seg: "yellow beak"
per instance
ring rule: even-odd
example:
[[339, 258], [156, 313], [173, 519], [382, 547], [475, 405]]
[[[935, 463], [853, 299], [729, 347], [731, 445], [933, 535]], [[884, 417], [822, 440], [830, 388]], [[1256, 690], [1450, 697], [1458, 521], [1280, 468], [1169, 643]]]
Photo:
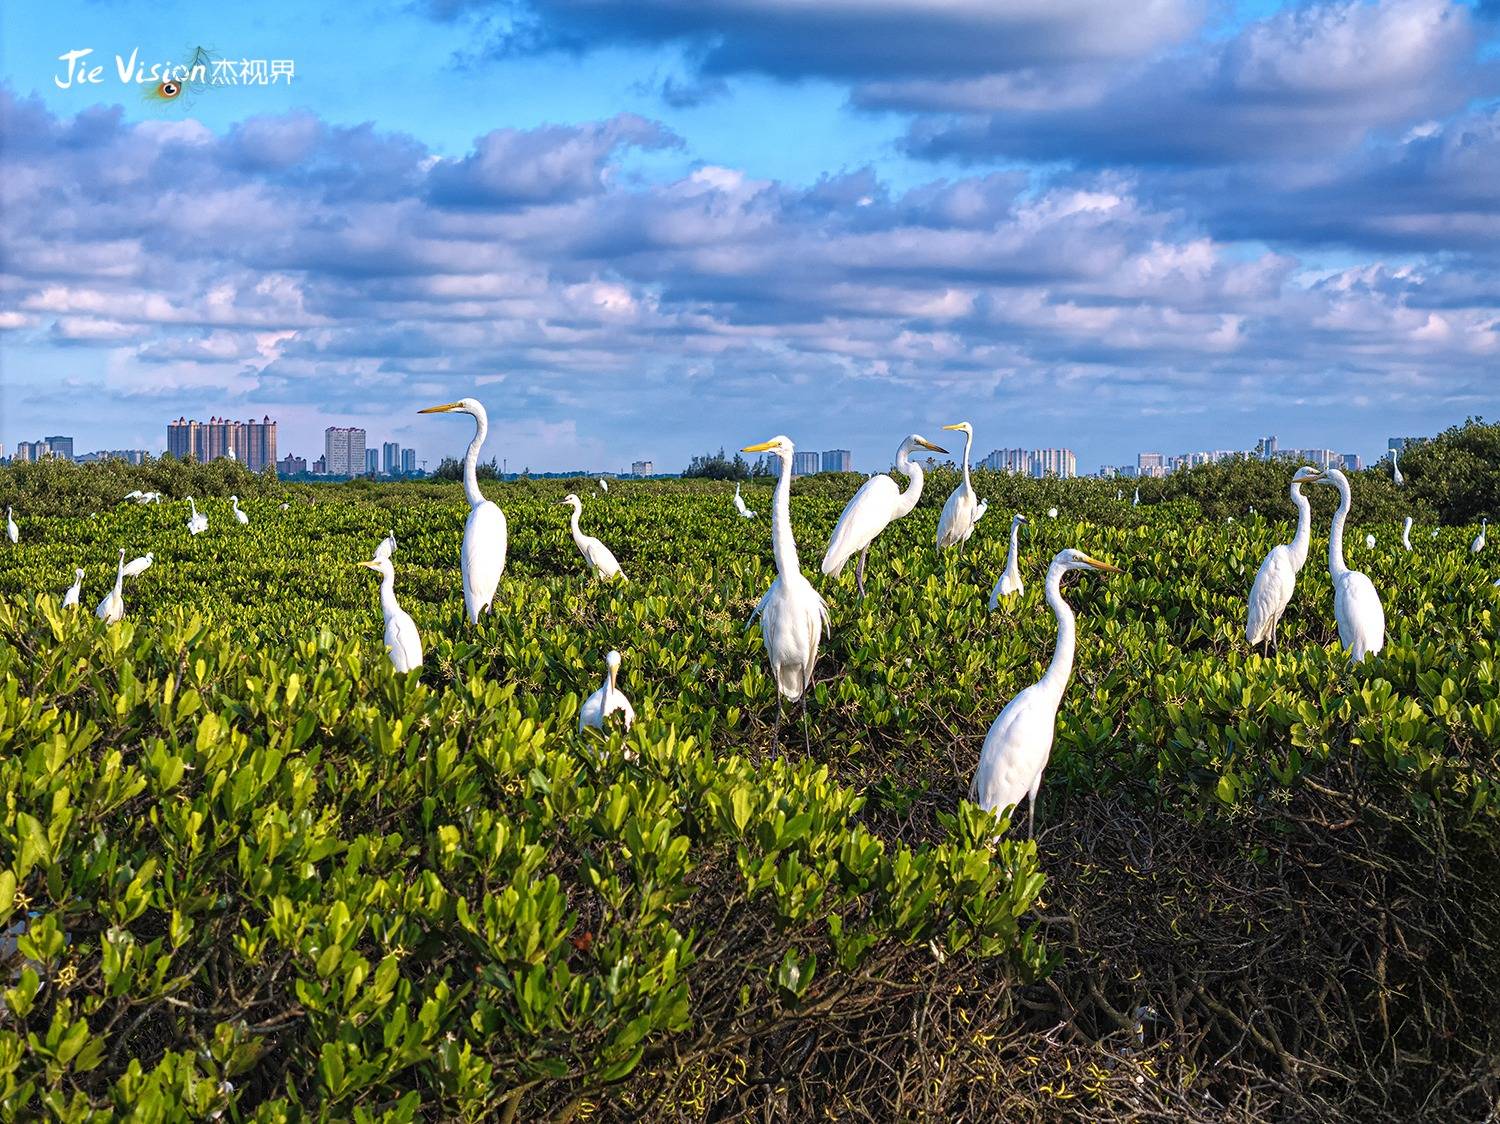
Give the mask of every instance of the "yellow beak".
[[1108, 573], [1124, 573], [1120, 568], [1112, 564], [1096, 559], [1091, 556], [1085, 556], [1086, 562], [1095, 569]]
[[919, 439], [917, 443], [924, 448], [935, 452], [947, 454], [948, 450], [923, 439]]
[[946, 425], [942, 427], [945, 430], [961, 430], [965, 428], [966, 423], [956, 423], [958, 424]]
[[377, 571], [380, 569], [379, 565], [373, 561], [360, 561], [357, 565]]
[[419, 410], [418, 413], [423, 414], [446, 412], [461, 408], [461, 402], [453, 402]]
[[773, 440], [743, 447], [741, 452], [754, 453], [768, 451], [776, 446], [776, 442]]

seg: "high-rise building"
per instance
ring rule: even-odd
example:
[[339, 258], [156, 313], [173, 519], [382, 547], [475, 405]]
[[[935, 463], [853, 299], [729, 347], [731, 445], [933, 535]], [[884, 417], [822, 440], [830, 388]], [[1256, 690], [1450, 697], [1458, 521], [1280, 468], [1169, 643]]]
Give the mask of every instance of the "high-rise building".
[[416, 454], [414, 449], [409, 448], [401, 449], [401, 472], [404, 474], [414, 474], [416, 471]]
[[143, 464], [148, 454], [146, 450], [117, 449], [118, 450], [100, 450], [78, 455], [75, 459], [80, 463], [90, 463], [102, 461], [118, 460], [133, 464]]
[[365, 429], [357, 427], [328, 427], [325, 431], [325, 453], [326, 471], [327, 475], [352, 477], [360, 475], [366, 471]]
[[328, 475], [328, 464], [326, 454], [317, 458], [310, 467], [311, 474], [318, 475]]
[[276, 463], [277, 442], [276, 423], [267, 416], [258, 422], [251, 420], [242, 422], [216, 416], [203, 423], [181, 417], [167, 426], [167, 453], [180, 459], [193, 459], [203, 463], [222, 457], [232, 457], [256, 473]]
[[795, 452], [793, 460], [793, 475], [810, 475], [819, 473], [820, 459], [817, 452]]
[[308, 469], [308, 463], [305, 458], [288, 454], [277, 462], [277, 469], [279, 473], [288, 475], [306, 473]]
[[849, 450], [839, 449], [823, 451], [820, 465], [823, 472], [852, 472], [852, 455]]
[[650, 460], [638, 460], [632, 462], [631, 473], [633, 476], [642, 477], [654, 475], [654, 462]]
[[385, 442], [382, 446], [383, 470], [384, 474], [390, 476], [396, 475], [401, 471], [400, 460], [400, 445], [395, 442]]
[[366, 452], [365, 470], [367, 474], [373, 476], [379, 474], [380, 468], [380, 458], [379, 451], [373, 448], [368, 448]]
[[1346, 472], [1357, 471], [1361, 471], [1364, 467], [1363, 460], [1358, 454], [1352, 453], [1346, 453], [1341, 455], [1339, 459], [1341, 468]]
[[1162, 453], [1156, 452], [1143, 452], [1138, 454], [1137, 461], [1137, 476], [1142, 477], [1161, 476], [1165, 474], [1165, 459]]
[[1064, 448], [1045, 448], [1032, 451], [1032, 475], [1038, 477], [1054, 476], [1061, 478], [1071, 478], [1076, 476], [1076, 457], [1072, 450]]
[[43, 438], [48, 446], [51, 455], [58, 458], [72, 460], [74, 456], [74, 439], [70, 436], [55, 435]]

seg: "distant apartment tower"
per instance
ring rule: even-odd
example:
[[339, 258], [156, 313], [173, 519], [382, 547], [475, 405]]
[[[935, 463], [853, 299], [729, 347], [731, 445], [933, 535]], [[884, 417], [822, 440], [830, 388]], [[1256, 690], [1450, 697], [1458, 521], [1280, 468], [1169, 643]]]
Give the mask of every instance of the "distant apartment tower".
[[820, 460], [818, 452], [795, 452], [793, 462], [793, 474], [801, 476], [817, 474], [820, 467]]
[[1340, 460], [1342, 469], [1349, 472], [1360, 471], [1365, 467], [1362, 459], [1358, 454], [1352, 453], [1346, 453], [1341, 455]]
[[633, 476], [642, 477], [654, 475], [654, 462], [651, 460], [638, 460], [632, 462], [631, 473]]
[[18, 463], [39, 461], [52, 455], [50, 447], [46, 441], [19, 441], [17, 445], [13, 460]]
[[326, 454], [317, 458], [310, 466], [310, 473], [314, 475], [328, 475], [328, 464]]
[[252, 471], [258, 472], [277, 463], [277, 423], [267, 416], [260, 421], [247, 420], [242, 422], [216, 416], [204, 422], [182, 417], [167, 425], [167, 453], [179, 459], [194, 459], [201, 463], [231, 456]]
[[72, 460], [74, 456], [74, 439], [70, 436], [55, 435], [46, 437], [43, 439], [48, 446], [51, 455], [58, 458]]
[[380, 470], [380, 458], [379, 451], [373, 448], [368, 448], [366, 452], [365, 470], [368, 475], [378, 475]]
[[305, 458], [288, 454], [277, 463], [277, 468], [279, 473], [288, 475], [306, 473], [308, 469], [308, 463]]
[[408, 475], [416, 473], [416, 454], [414, 449], [409, 448], [401, 449], [400, 465], [402, 473]]
[[852, 455], [849, 450], [839, 449], [823, 451], [820, 465], [823, 472], [852, 472]]
[[385, 475], [396, 475], [401, 471], [400, 460], [400, 445], [395, 442], [386, 442], [382, 444], [381, 451], [383, 462], [383, 471]]
[[366, 469], [365, 429], [357, 427], [328, 427], [325, 431], [325, 450], [324, 457], [327, 475], [350, 477], [361, 475]]
[[148, 454], [146, 450], [117, 449], [119, 450], [100, 450], [79, 455], [75, 459], [80, 463], [88, 463], [117, 460], [132, 464], [140, 464], [144, 462]]
[[1042, 448], [1034, 451], [1032, 459], [1032, 475], [1038, 478], [1052, 476], [1063, 478], [1072, 478], [1076, 476], [1076, 457], [1072, 450], [1064, 448]]
[[979, 462], [979, 467], [991, 470], [1030, 475], [1032, 468], [1032, 458], [1029, 450], [1015, 448], [1013, 449], [995, 449]]
[[1255, 451], [1256, 458], [1265, 459], [1272, 459], [1278, 457], [1279, 443], [1277, 435], [1269, 435], [1258, 440]]

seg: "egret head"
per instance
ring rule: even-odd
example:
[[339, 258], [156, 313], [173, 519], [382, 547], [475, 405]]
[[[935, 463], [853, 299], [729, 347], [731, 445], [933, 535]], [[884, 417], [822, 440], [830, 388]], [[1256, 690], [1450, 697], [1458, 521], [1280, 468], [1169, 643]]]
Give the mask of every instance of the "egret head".
[[381, 555], [377, 552], [377, 556], [370, 560], [359, 562], [358, 565], [367, 568], [380, 574], [384, 577], [389, 576], [393, 578], [394, 574], [393, 566], [388, 556]]
[[907, 452], [920, 448], [939, 453], [947, 454], [948, 450], [929, 441], [919, 434], [911, 434], [902, 445]]
[[1317, 476], [1309, 482], [1334, 487], [1342, 491], [1347, 491], [1349, 487], [1347, 479], [1343, 472], [1335, 468], [1330, 468], [1317, 471]]
[[1029, 519], [1023, 514], [1017, 513], [1013, 515], [1012, 526], [1029, 523]]
[[612, 650], [606, 654], [605, 661], [609, 669], [617, 672], [622, 662], [622, 658], [620, 654], [617, 650]]
[[563, 498], [559, 503], [560, 505], [573, 506], [581, 511], [582, 503], [580, 498], [575, 494], [570, 493]]
[[1309, 483], [1317, 482], [1322, 475], [1322, 471], [1312, 466], [1305, 465], [1298, 468], [1295, 473], [1292, 482], [1296, 484]]
[[467, 397], [457, 401], [438, 405], [418, 410], [421, 414], [454, 412], [465, 413], [484, 419], [486, 415], [483, 405], [476, 399]]
[[794, 452], [794, 447], [792, 441], [784, 435], [778, 435], [766, 441], [744, 447], [740, 451], [750, 453], [773, 452], [784, 461], [790, 460]]
[[85, 575], [85, 569], [81, 568], [75, 568], [75, 580], [80, 581]]
[[1122, 573], [1119, 568], [1109, 563], [1096, 559], [1084, 552], [1073, 548], [1068, 548], [1058, 553], [1052, 561], [1052, 567], [1059, 567], [1065, 571], [1082, 570], [1089, 570], [1106, 573]]
[[968, 421], [942, 426], [944, 430], [963, 432], [968, 438], [972, 438], [973, 434], [973, 430], [972, 426]]

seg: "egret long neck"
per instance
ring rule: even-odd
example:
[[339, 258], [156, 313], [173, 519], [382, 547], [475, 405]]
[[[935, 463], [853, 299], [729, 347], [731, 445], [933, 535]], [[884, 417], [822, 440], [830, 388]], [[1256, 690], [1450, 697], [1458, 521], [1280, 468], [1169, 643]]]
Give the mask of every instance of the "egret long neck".
[[1348, 571], [1343, 554], [1343, 540], [1345, 523], [1352, 501], [1351, 491], [1346, 481], [1335, 479], [1335, 484], [1339, 492], [1340, 500], [1332, 521], [1328, 554], [1330, 576], [1337, 578]]
[[1311, 520], [1310, 500], [1302, 493], [1300, 483], [1292, 483], [1290, 490], [1290, 496], [1298, 511], [1298, 519], [1295, 533], [1290, 548], [1296, 568], [1299, 572], [1305, 563], [1310, 548]]
[[486, 417], [475, 414], [476, 428], [475, 433], [467, 449], [464, 461], [464, 484], [466, 496], [471, 507], [476, 507], [485, 502], [485, 498], [480, 490], [477, 477], [477, 464], [480, 451], [487, 436], [488, 426]]
[[1005, 568], [1007, 572], [1018, 571], [1019, 523], [1013, 521], [1011, 527], [1009, 552]]
[[382, 577], [380, 595], [383, 614], [389, 619], [393, 615], [400, 610], [394, 591], [394, 569], [388, 567], [382, 571]]
[[963, 470], [962, 474], [963, 484], [966, 491], [972, 491], [970, 472], [970, 456], [973, 437], [972, 430], [966, 433], [963, 460]]
[[781, 470], [774, 496], [774, 507], [772, 525], [773, 554], [779, 575], [784, 579], [801, 574], [792, 527], [790, 511], [790, 492], [792, 477], [792, 455], [782, 456]]
[[1065, 571], [1063, 567], [1053, 564], [1049, 568], [1046, 580], [1046, 599], [1054, 614], [1058, 627], [1058, 634], [1053, 657], [1047, 671], [1039, 684], [1055, 699], [1060, 700], [1070, 678], [1076, 647], [1076, 622], [1074, 613], [1062, 596], [1061, 581]]
[[908, 477], [907, 487], [900, 492], [898, 502], [898, 516], [904, 516], [914, 509], [919, 500], [924, 487], [925, 475], [920, 464], [912, 460], [910, 455], [911, 450], [904, 444], [899, 451], [896, 462], [896, 470]]
[[581, 505], [569, 505], [573, 508], [570, 520], [571, 533], [575, 542], [581, 546], [583, 537], [581, 532], [580, 525]]
[[117, 596], [121, 595], [123, 587], [124, 567], [124, 551], [121, 550], [117, 567], [117, 576], [114, 588], [114, 594]]

